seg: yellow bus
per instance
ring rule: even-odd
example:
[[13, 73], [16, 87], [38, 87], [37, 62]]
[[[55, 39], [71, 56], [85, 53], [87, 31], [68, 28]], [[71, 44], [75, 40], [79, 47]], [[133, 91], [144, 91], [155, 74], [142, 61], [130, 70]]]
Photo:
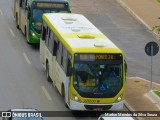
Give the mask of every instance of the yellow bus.
[[40, 41], [40, 59], [42, 64], [46, 70], [47, 78], [50, 81], [52, 81], [53, 85], [58, 89], [59, 93], [63, 96], [65, 105], [72, 110], [95, 110], [99, 111], [114, 110], [122, 110], [124, 105], [124, 94], [125, 88], [126, 70], [123, 52], [108, 38], [90, 22], [87, 18], [80, 14], [56, 13], [48, 13], [43, 15], [42, 20], [43, 18], [42, 31]]

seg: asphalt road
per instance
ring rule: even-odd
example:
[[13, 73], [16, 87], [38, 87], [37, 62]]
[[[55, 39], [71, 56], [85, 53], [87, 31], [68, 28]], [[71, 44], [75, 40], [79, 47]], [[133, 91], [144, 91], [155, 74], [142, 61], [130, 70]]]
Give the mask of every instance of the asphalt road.
[[[11, 8], [11, 0], [0, 0], [0, 42], [1, 40], [0, 49], [0, 82], [1, 80], [0, 89], [0, 111], [7, 110], [11, 108], [37, 108], [38, 110], [49, 111], [64, 111], [68, 110], [64, 107], [62, 98], [57, 91], [51, 84], [46, 81], [45, 71], [40, 62], [39, 55], [39, 50], [38, 46], [28, 45], [21, 31], [16, 29], [15, 21], [13, 20]], [[137, 76], [149, 79], [150, 67], [150, 59], [144, 52], [144, 47], [146, 43], [152, 40], [156, 41], [151, 34], [119, 5], [116, 1], [110, 0], [85, 0], [77, 1], [71, 0], [71, 10], [76, 13], [82, 13], [91, 21], [119, 47], [124, 51], [128, 65], [128, 76]], [[158, 82], [158, 80], [160, 73], [160, 66], [158, 62], [159, 54], [154, 57], [154, 70], [153, 74], [154, 80]], [[76, 120], [80, 119], [93, 120], [98, 118], [88, 117], [82, 118], [78, 117], [74, 117], [74, 113], [72, 117], [68, 117], [64, 119], [68, 120]], [[54, 119], [58, 120], [62, 120], [65, 118], [59, 117]]]

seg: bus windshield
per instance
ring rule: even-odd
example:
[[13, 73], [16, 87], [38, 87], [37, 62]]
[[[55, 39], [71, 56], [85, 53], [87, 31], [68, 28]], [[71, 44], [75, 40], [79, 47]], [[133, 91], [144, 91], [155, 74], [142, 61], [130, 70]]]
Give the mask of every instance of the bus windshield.
[[32, 25], [35, 30], [39, 33], [41, 32], [42, 21], [42, 17], [43, 13], [56, 13], [60, 12], [67, 13], [68, 11], [57, 10], [53, 9], [55, 10], [49, 9], [43, 9], [37, 8], [35, 9], [34, 7], [33, 12], [33, 20]]
[[122, 61], [120, 60], [116, 62], [98, 61], [89, 61], [91, 62], [83, 61], [78, 61], [74, 63], [74, 67], [75, 71], [73, 77], [73, 86], [82, 97], [98, 98], [100, 97], [102, 98], [113, 97], [121, 90], [123, 82], [122, 65]]

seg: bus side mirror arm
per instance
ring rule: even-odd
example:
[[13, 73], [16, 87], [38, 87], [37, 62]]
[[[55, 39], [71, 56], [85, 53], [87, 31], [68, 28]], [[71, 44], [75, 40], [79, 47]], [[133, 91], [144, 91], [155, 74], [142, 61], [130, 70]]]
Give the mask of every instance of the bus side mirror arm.
[[124, 59], [125, 69], [126, 74], [127, 72], [127, 64], [125, 60]]

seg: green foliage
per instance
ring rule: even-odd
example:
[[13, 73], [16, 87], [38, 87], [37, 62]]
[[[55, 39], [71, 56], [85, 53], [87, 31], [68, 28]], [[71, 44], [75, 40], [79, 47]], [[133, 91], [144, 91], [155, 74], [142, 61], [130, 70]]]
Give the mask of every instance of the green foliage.
[[160, 0], [158, 0], [156, 1], [160, 3]]
[[160, 97], [160, 91], [154, 91], [154, 93]]

